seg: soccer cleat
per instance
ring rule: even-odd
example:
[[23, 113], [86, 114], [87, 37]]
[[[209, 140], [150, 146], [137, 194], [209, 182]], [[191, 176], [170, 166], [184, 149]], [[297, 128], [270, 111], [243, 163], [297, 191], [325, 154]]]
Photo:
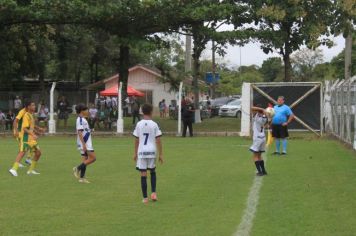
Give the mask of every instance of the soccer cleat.
[[25, 166], [22, 164], [20, 162], [18, 167], [20, 168], [24, 168]]
[[30, 175], [39, 175], [40, 173], [34, 170], [30, 171], [27, 171], [27, 174]]
[[264, 170], [263, 175], [267, 175], [267, 172], [265, 171]]
[[11, 174], [12, 175], [15, 177], [19, 176], [18, 175], [16, 170], [12, 169], [9, 170], [9, 171]]
[[280, 153], [278, 152], [274, 152], [273, 155], [280, 155]]
[[27, 165], [31, 165], [32, 162], [31, 159], [26, 159], [25, 162]]
[[80, 183], [84, 183], [89, 184], [90, 183], [87, 179], [83, 178], [79, 178], [78, 182]]
[[77, 168], [78, 167], [73, 167], [73, 174], [78, 180], [80, 178], [79, 171]]
[[261, 173], [257, 172], [259, 173], [256, 173], [256, 176], [263, 176], [265, 174]]
[[157, 194], [156, 193], [152, 193], [151, 196], [151, 200], [153, 201], [157, 201], [158, 199], [157, 198]]
[[148, 204], [149, 202], [148, 198], [145, 198], [141, 201], [145, 204]]
[[286, 152], [282, 152], [281, 155], [287, 155], [287, 153]]

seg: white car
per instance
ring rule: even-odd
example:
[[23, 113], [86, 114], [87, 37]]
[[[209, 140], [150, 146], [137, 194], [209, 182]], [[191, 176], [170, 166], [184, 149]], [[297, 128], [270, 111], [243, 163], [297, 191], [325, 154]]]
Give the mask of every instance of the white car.
[[219, 116], [225, 116], [234, 117], [238, 118], [241, 117], [241, 99], [235, 99], [225, 105], [221, 106], [219, 110]]

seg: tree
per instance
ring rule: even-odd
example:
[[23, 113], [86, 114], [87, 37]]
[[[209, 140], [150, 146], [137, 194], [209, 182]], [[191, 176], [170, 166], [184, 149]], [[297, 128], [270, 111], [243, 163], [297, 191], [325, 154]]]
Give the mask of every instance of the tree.
[[[345, 50], [344, 50], [341, 52], [335, 57], [331, 60], [331, 64], [335, 69], [335, 78], [340, 79], [346, 78], [345, 77]], [[356, 43], [354, 40], [352, 50], [351, 63], [352, 65], [356, 65]], [[352, 66], [354, 67], [351, 67], [351, 75], [356, 75], [356, 66]]]
[[260, 69], [261, 70], [259, 70], [263, 77], [263, 81], [268, 82], [274, 82], [277, 77], [277, 76], [283, 72], [283, 66], [281, 58], [277, 57], [272, 57], [263, 61], [263, 63]]
[[302, 45], [306, 45], [310, 48], [315, 48], [322, 44], [331, 46], [331, 41], [327, 38], [321, 38], [322, 35], [329, 35], [328, 25], [331, 19], [332, 5], [329, 0], [321, 0], [317, 1], [301, 0], [288, 1], [282, 0], [259, 0], [249, 2], [255, 17], [255, 23], [259, 29], [256, 36], [261, 43], [263, 51], [267, 54], [275, 51], [281, 55], [284, 63], [285, 71], [284, 81], [291, 81], [291, 64], [290, 57], [293, 52], [299, 50]]
[[313, 77], [313, 74], [315, 66], [323, 62], [323, 55], [321, 49], [311, 50], [307, 48], [303, 48], [292, 55], [292, 60], [293, 70], [295, 77], [296, 81], [311, 81]]
[[[193, 68], [192, 72], [193, 78], [194, 102], [196, 107], [199, 107], [199, 90], [198, 81], [202, 79], [202, 75], [200, 73], [200, 58], [203, 51], [206, 47], [206, 44], [212, 39], [215, 43], [215, 48], [212, 49], [222, 55], [224, 55], [224, 48], [227, 43], [232, 43], [241, 42], [249, 38], [249, 34], [245, 29], [241, 28], [244, 23], [248, 23], [252, 20], [247, 13], [248, 7], [240, 1], [235, 1], [205, 0], [203, 1], [186, 1], [187, 3], [184, 7], [183, 11], [184, 15], [182, 22], [184, 22], [183, 28], [187, 33], [192, 35], [193, 41]], [[234, 24], [235, 30], [231, 31], [218, 31], [219, 27], [224, 23], [228, 24], [230, 23]], [[195, 113], [199, 115], [199, 112]]]
[[352, 64], [351, 62], [352, 58], [353, 38], [354, 30], [356, 22], [356, 2], [353, 0], [334, 0], [334, 17], [337, 19], [332, 22], [333, 24], [331, 25], [332, 31], [335, 35], [343, 34], [345, 39], [344, 62], [344, 78], [347, 79], [351, 77], [352, 68]]

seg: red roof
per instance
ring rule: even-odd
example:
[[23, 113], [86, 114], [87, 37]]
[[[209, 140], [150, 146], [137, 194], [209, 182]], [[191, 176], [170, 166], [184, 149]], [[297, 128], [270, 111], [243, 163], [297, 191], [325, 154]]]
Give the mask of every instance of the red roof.
[[[103, 96], [118, 96], [118, 88], [117, 86], [113, 86], [113, 87], [106, 89], [100, 92], [100, 95]], [[143, 97], [144, 95], [145, 94], [135, 89], [130, 86], [127, 87], [127, 92], [128, 96], [134, 96]]]

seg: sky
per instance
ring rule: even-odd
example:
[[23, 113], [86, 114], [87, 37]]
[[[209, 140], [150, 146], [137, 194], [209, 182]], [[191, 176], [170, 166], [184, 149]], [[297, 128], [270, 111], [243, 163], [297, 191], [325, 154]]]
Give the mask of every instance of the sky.
[[[216, 62], [226, 62], [229, 66], [233, 67], [237, 67], [241, 64], [247, 66], [255, 64], [256, 65], [261, 66], [264, 60], [270, 57], [279, 57], [279, 55], [275, 53], [265, 54], [260, 48], [260, 43], [250, 43], [240, 48], [237, 46], [229, 46], [227, 50], [226, 49], [227, 54], [223, 58], [217, 55], [216, 56]], [[323, 50], [324, 62], [328, 62], [343, 50], [345, 41], [342, 36], [332, 38], [335, 44], [335, 46], [331, 48], [327, 48], [326, 46], [322, 46], [319, 48]], [[203, 52], [202, 59], [211, 59], [212, 55], [211, 50], [211, 44], [208, 44], [207, 49]]]

